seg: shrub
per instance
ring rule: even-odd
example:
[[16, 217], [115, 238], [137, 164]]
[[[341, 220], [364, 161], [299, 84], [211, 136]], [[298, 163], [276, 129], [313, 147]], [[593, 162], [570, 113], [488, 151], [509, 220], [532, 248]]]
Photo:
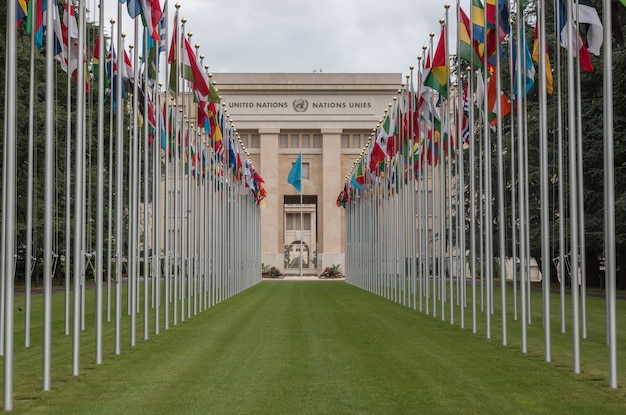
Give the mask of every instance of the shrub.
[[282, 274], [279, 269], [276, 268], [276, 267], [264, 264], [262, 264], [262, 277], [265, 278], [277, 278], [281, 276], [282, 276]]
[[339, 270], [340, 264], [335, 264], [337, 265], [333, 265], [330, 267], [326, 267], [323, 272], [318, 276], [321, 278], [342, 278], [344, 277], [343, 273]]

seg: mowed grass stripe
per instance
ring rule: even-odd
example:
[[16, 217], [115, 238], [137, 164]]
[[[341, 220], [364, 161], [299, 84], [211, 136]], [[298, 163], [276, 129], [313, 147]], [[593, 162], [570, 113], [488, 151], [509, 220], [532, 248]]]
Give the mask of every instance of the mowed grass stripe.
[[563, 368], [559, 368], [437, 319], [419, 313], [341, 282], [270, 281], [261, 283], [236, 296], [133, 348], [125, 347], [122, 356], [107, 355], [103, 366], [86, 365], [80, 377], [54, 383], [52, 392], [31, 391], [15, 404], [15, 413], [80, 414], [487, 414], [611, 414], [626, 413], [623, 390], [614, 391], [602, 384], [587, 381]]

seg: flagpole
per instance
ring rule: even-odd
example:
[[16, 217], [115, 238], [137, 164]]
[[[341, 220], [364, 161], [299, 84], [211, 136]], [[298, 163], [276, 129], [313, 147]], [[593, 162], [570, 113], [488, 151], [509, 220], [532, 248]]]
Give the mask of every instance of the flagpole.
[[97, 156], [98, 160], [97, 193], [97, 209], [96, 218], [97, 222], [96, 235], [96, 270], [95, 274], [96, 290], [96, 307], [95, 311], [96, 327], [96, 364], [102, 364], [102, 341], [103, 337], [102, 316], [103, 263], [104, 239], [104, 131], [104, 80], [105, 74], [103, 62], [104, 56], [104, 4], [100, 4], [99, 15], [99, 25], [98, 42], [99, 48], [96, 52], [98, 55], [99, 70], [98, 75], [98, 145]]
[[[11, 0], [7, 5], [6, 46], [5, 111], [5, 138], [4, 155], [5, 159], [3, 205], [3, 233], [4, 303], [4, 392], [3, 396], [4, 410], [13, 410], [13, 370], [14, 348], [13, 344], [14, 336], [13, 332], [14, 324], [14, 280], [15, 264], [13, 260], [15, 249], [15, 231], [16, 213], [15, 208], [16, 182], [16, 166], [15, 162], [17, 122], [16, 117], [17, 56], [16, 47], [17, 30], [15, 25], [17, 10], [17, 3]], [[48, 24], [52, 21], [50, 12], [48, 18]]]
[[616, 259], [615, 236], [615, 189], [614, 166], [613, 93], [613, 85], [611, 35], [612, 31], [611, 10], [611, 0], [605, 0], [603, 4], [604, 38], [604, 49], [603, 53], [604, 63], [603, 69], [604, 111], [604, 188], [605, 199], [604, 203], [605, 209], [605, 265], [607, 316], [607, 324], [609, 355], [609, 386], [614, 389], [618, 388], [617, 373], [617, 345], [616, 322]]
[[[114, 155], [113, 150], [115, 146], [113, 145], [114, 139], [114, 123], [113, 98], [112, 100], [114, 84], [113, 86], [113, 57], [111, 53], [111, 78], [109, 81], [110, 97], [109, 139], [109, 159], [108, 202], [108, 215], [107, 234], [108, 238], [107, 251], [107, 322], [111, 322], [111, 297], [112, 291], [111, 286], [112, 272], [111, 272], [113, 256], [113, 240], [115, 239], [113, 233], [113, 199], [114, 177], [115, 173], [114, 168]], [[115, 19], [110, 18], [111, 28], [111, 37], [113, 37]], [[111, 45], [114, 43], [112, 38]], [[107, 54], [107, 61], [109, 60]]]
[[[81, 30], [78, 37], [79, 63], [77, 70], [76, 107], [76, 178], [74, 208], [75, 225], [74, 230], [74, 310], [72, 374], [79, 377], [80, 353], [80, 337], [82, 312], [81, 301], [82, 296], [81, 288], [84, 269], [83, 265], [84, 261], [83, 231], [84, 225], [84, 195], [83, 191], [84, 183], [84, 155], [85, 151], [84, 134], [85, 75], [80, 52], [84, 50], [85, 38], [85, 32]], [[84, 27], [85, 19], [85, 7], [84, 2], [79, 2], [79, 27]]]
[[[549, 211], [548, 164], [548, 143], [547, 110], [546, 49], [545, 26], [545, 5], [541, 1], [538, 5], [539, 30], [539, 107], [540, 144], [541, 148], [540, 154], [541, 180], [540, 190], [541, 209], [544, 213]], [[551, 362], [551, 328], [550, 313], [544, 310], [550, 310], [550, 267], [549, 220], [548, 215], [541, 215], [541, 230], [542, 284], [544, 341], [545, 362]], [[559, 178], [563, 178], [561, 171], [562, 152], [560, 148], [561, 125], [559, 121]], [[564, 268], [563, 253], [561, 248], [559, 267], [563, 272]], [[562, 201], [562, 180], [559, 180], [559, 200]], [[560, 235], [562, 234], [564, 220], [559, 220]], [[565, 278], [564, 272], [560, 273], [562, 283]], [[560, 108], [557, 112], [560, 121], [561, 113]], [[559, 201], [559, 209], [564, 207]], [[561, 101], [559, 92], [559, 108]]]
[[124, 150], [123, 116], [122, 77], [121, 70], [123, 63], [123, 53], [124, 49], [123, 42], [125, 35], [122, 31], [122, 4], [118, 3], [118, 10], [117, 51], [117, 73], [115, 89], [117, 98], [116, 119], [116, 156], [117, 160], [116, 173], [116, 204], [115, 211], [116, 215], [115, 224], [115, 250], [116, 266], [115, 319], [115, 343], [114, 348], [116, 356], [121, 354], [121, 325], [122, 303], [122, 274], [123, 260], [122, 256], [123, 242], [122, 214], [123, 212], [123, 156]]
[[[29, 126], [28, 147], [27, 202], [26, 247], [24, 280], [25, 284], [25, 303], [24, 326], [24, 345], [26, 348], [30, 347], [31, 294], [33, 237], [33, 180], [34, 158], [34, 123], [35, 83], [34, 79], [35, 73], [35, 57], [34, 53], [35, 47], [35, 31], [32, 29], [31, 38], [30, 63], [29, 108]], [[33, 10], [36, 10], [36, 0], [32, 0], [33, 4]]]
[[[568, 142], [569, 144], [568, 155], [570, 163], [569, 168], [570, 211], [571, 219], [570, 229], [571, 247], [571, 268], [572, 281], [571, 288], [572, 310], [572, 336], [573, 372], [577, 374], [580, 373], [580, 347], [579, 284], [578, 280], [579, 266], [579, 257], [578, 208], [577, 201], [575, 197], [577, 189], [576, 181], [577, 179], [576, 127], [575, 98], [573, 45], [574, 31], [572, 25], [568, 23], [567, 28], [569, 45], [567, 59], [568, 81]], [[569, 23], [573, 18], [571, 6], [567, 10]]]
[[[143, 64], [144, 114], [143, 137], [143, 226], [142, 234], [143, 238], [143, 327], [143, 340], [149, 339], [149, 304], [150, 272], [150, 263], [149, 248], [150, 234], [148, 226], [149, 221], [149, 217], [148, 213], [150, 208], [149, 197], [149, 175], [150, 159], [149, 136], [151, 109], [150, 110], [149, 97], [150, 91], [148, 83], [149, 59], [148, 46], [149, 36], [147, 27], [144, 27], [143, 36]], [[154, 139], [152, 145], [157, 146]]]
[[[42, 390], [47, 391], [51, 388], [51, 361], [52, 313], [52, 271], [53, 263], [52, 242], [53, 236], [52, 223], [54, 198], [53, 187], [55, 166], [54, 161], [54, 126], [55, 122], [53, 106], [49, 105], [46, 108], [45, 153], [44, 204], [44, 270], [43, 274], [44, 292], [44, 317], [43, 340], [42, 383]], [[46, 78], [50, 80], [54, 79], [54, 42], [46, 42]], [[54, 102], [55, 82], [46, 82], [46, 102]], [[47, 23], [48, 27], [52, 27], [52, 16], [48, 15]], [[47, 36], [51, 40], [53, 35], [51, 30]], [[33, 11], [37, 2], [33, 0]], [[35, 37], [35, 29], [32, 34]]]
[[[526, 277], [530, 278], [526, 274], [526, 235], [525, 230], [526, 226], [526, 217], [525, 212], [526, 200], [524, 196], [525, 192], [526, 182], [524, 179], [524, 143], [523, 118], [521, 101], [524, 95], [522, 81], [522, 68], [527, 67], [521, 62], [523, 61], [522, 52], [521, 33], [523, 26], [520, 21], [520, 14], [516, 13], [516, 27], [518, 34], [516, 41], [517, 50], [516, 63], [517, 66], [515, 70], [517, 89], [513, 92], [517, 98], [517, 130], [518, 147], [517, 151], [518, 163], [518, 180], [519, 218], [515, 217], [515, 204], [512, 202], [512, 215], [513, 219], [512, 224], [518, 219], [520, 226], [520, 242], [519, 247], [520, 269], [519, 275], [521, 300], [521, 334], [520, 345], [522, 354], [527, 352]], [[516, 227], [513, 225], [512, 230], [513, 235], [512, 254], [513, 285], [515, 317], [517, 319], [517, 281], [515, 277], [515, 270], [517, 266], [515, 234]], [[512, 175], [514, 171], [513, 165], [514, 161], [514, 154], [512, 154]], [[515, 191], [513, 186], [512, 200], [514, 201]]]

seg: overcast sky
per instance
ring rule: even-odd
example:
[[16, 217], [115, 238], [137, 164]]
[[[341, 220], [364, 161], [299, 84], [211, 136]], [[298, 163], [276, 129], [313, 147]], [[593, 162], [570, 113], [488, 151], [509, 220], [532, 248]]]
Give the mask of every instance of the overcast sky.
[[[188, 20], [184, 31], [193, 33], [192, 44], [198, 43], [211, 72], [267, 72], [271, 73], [320, 71], [333, 73], [350, 72], [386, 72], [408, 74], [410, 65], [416, 65], [423, 44], [428, 44], [430, 32], [436, 32], [435, 43], [440, 33], [439, 19], [445, 16], [444, 0], [181, 0], [177, 0], [180, 5], [180, 15]], [[455, 31], [456, 1], [448, 0], [450, 4], [450, 29]], [[114, 3], [110, 1], [106, 3], [105, 18], [107, 22], [117, 11], [111, 7]], [[173, 20], [175, 0], [168, 0], [170, 25]], [[130, 33], [133, 27], [125, 12], [124, 32]], [[462, 6], [469, 4], [469, 0], [461, 0]]]

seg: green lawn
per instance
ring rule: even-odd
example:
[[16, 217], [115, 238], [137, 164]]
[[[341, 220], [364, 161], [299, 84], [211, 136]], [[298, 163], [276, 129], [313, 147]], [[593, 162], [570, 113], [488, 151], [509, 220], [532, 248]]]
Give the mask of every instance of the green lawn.
[[[492, 340], [458, 327], [373, 295], [342, 282], [266, 281], [150, 339], [130, 349], [125, 339], [122, 355], [113, 355], [112, 323], [106, 323], [104, 365], [94, 365], [93, 328], [83, 332], [81, 377], [71, 377], [71, 336], [62, 335], [62, 293], [55, 294], [55, 322], [52, 391], [41, 392], [41, 357], [39, 325], [33, 328], [33, 348], [23, 349], [20, 334], [16, 335], [14, 413], [21, 414], [505, 414], [626, 414], [626, 395], [622, 385], [618, 390], [609, 389], [606, 372], [607, 354], [603, 339], [602, 301], [590, 301], [590, 339], [583, 341], [582, 375], [571, 374], [570, 334], [558, 334], [558, 319], [554, 319], [554, 362], [543, 362], [540, 317], [534, 318], [528, 354], [521, 354], [516, 343], [516, 323], [510, 322], [511, 346], [503, 347], [496, 334]], [[624, 374], [620, 365], [620, 385], [624, 384]], [[619, 357], [626, 359], [622, 345]], [[626, 313], [620, 303], [619, 315]], [[540, 309], [539, 296], [534, 306]]]

